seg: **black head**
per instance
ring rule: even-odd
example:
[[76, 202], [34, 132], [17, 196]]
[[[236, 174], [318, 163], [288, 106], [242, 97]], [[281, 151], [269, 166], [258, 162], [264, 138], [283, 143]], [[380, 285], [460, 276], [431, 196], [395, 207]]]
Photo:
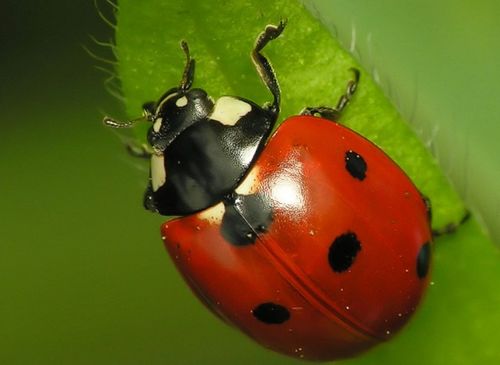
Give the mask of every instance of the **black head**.
[[144, 117], [153, 123], [148, 132], [147, 138], [149, 143], [155, 152], [161, 153], [180, 133], [188, 127], [206, 117], [213, 109], [214, 103], [204, 90], [200, 89], [190, 89], [194, 79], [195, 61], [190, 58], [189, 50], [186, 42], [182, 41], [181, 46], [186, 56], [186, 64], [180, 86], [169, 90], [156, 102], [148, 102], [143, 105]]
[[169, 90], [157, 103], [147, 103], [143, 106], [145, 117], [153, 123], [148, 132], [147, 138], [148, 142], [155, 152], [163, 152], [166, 148], [180, 133], [193, 124], [201, 120], [211, 113], [214, 103], [204, 90], [200, 89], [183, 90], [179, 88]]

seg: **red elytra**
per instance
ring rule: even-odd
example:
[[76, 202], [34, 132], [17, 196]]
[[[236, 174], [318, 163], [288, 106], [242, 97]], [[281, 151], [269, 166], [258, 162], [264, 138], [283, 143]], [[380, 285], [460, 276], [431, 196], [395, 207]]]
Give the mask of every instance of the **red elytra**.
[[[401, 169], [382, 151], [371, 142], [342, 125], [318, 117], [295, 116], [286, 120], [274, 134], [236, 192], [243, 194], [257, 193], [271, 205], [273, 213], [272, 222], [265, 233], [259, 233], [255, 243], [243, 246], [231, 245], [220, 234], [220, 223], [225, 209], [222, 203], [201, 212], [166, 222], [161, 229], [166, 248], [186, 281], [204, 304], [225, 321], [236, 326], [264, 346], [293, 357], [315, 360], [331, 360], [352, 356], [388, 339], [407, 322], [420, 301], [429, 281], [430, 247], [432, 236], [426, 205], [416, 187]], [[348, 159], [357, 157], [362, 161], [350, 172]]]

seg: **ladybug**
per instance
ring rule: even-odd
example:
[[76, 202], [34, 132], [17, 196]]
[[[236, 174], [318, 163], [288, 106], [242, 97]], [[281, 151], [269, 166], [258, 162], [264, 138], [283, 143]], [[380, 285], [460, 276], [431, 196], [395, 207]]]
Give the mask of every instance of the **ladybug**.
[[[296, 358], [323, 361], [354, 356], [391, 337], [405, 325], [417, 307], [428, 285], [432, 248], [432, 231], [430, 225], [430, 205], [408, 177], [382, 150], [360, 135], [336, 122], [355, 94], [360, 75], [357, 69], [335, 108], [325, 107], [307, 107], [298, 115], [287, 118], [271, 136], [280, 111], [280, 88], [271, 64], [261, 52], [266, 45], [281, 34], [285, 27], [284, 20], [277, 25], [268, 25], [257, 38], [251, 56], [261, 79], [274, 98], [264, 107], [242, 97], [223, 96], [214, 101], [202, 88], [192, 88], [195, 65], [186, 42], [180, 42], [187, 59], [180, 85], [167, 91], [158, 101], [145, 103], [143, 119], [152, 123], [147, 136], [148, 143], [142, 154], [150, 158], [150, 176], [144, 199], [146, 209], [165, 216], [179, 216], [161, 226], [162, 239], [174, 263], [198, 298], [217, 316], [236, 327], [267, 348]], [[129, 127], [135, 122], [119, 122], [107, 117], [103, 123], [114, 128]]]

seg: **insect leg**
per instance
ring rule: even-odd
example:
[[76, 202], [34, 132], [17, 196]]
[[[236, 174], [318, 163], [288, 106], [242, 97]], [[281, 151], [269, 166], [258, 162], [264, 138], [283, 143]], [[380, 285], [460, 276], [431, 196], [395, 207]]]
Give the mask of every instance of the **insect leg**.
[[347, 84], [345, 93], [340, 97], [335, 108], [323, 106], [315, 107], [308, 107], [302, 110], [300, 114], [303, 115], [318, 115], [326, 119], [334, 121], [338, 121], [340, 119], [342, 112], [350, 101], [355, 93], [359, 82], [360, 76], [360, 71], [355, 68], [351, 68], [354, 74], [354, 79], [350, 80]]
[[277, 26], [273, 25], [267, 25], [263, 32], [257, 37], [251, 56], [253, 62], [261, 79], [272, 94], [273, 96], [273, 101], [269, 108], [272, 113], [276, 115], [279, 113], [281, 97], [280, 88], [274, 71], [268, 59], [260, 53], [265, 46], [272, 40], [276, 39], [283, 31], [286, 25], [286, 21], [282, 20]]

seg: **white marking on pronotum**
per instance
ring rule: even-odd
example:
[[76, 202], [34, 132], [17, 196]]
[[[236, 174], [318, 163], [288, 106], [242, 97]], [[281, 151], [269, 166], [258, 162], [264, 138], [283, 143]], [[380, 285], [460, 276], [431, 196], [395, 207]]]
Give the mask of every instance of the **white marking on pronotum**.
[[251, 111], [251, 105], [241, 100], [228, 96], [224, 96], [217, 100], [212, 113], [210, 116], [211, 119], [219, 121], [223, 124], [232, 126], [236, 124], [240, 119]]
[[164, 163], [164, 155], [162, 154], [158, 155], [154, 153], [151, 157], [151, 183], [153, 191], [155, 192], [165, 183], [166, 179], [166, 173]]
[[258, 183], [259, 167], [255, 165], [250, 172], [244, 179], [241, 183], [235, 190], [236, 193], [242, 195], [249, 195], [254, 193], [257, 191]]
[[220, 224], [222, 221], [223, 216], [225, 212], [225, 208], [223, 203], [221, 202], [213, 206], [198, 213], [198, 217], [199, 219], [207, 221], [212, 224]]
[[184, 96], [176, 100], [176, 103], [175, 103], [177, 107], [183, 107], [187, 105], [188, 104], [188, 100], [186, 96]]
[[160, 131], [162, 123], [162, 118], [160, 117], [156, 119], [153, 125], [153, 128], [154, 132], [158, 133]]

